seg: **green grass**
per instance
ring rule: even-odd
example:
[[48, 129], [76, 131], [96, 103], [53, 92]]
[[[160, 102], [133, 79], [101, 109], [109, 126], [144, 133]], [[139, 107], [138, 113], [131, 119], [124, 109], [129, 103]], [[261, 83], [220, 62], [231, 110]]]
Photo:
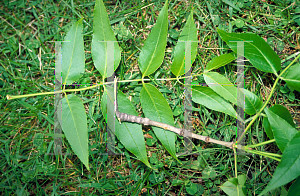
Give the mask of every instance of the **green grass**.
[[[116, 151], [125, 152], [125, 156], [116, 156], [98, 155], [105, 152], [105, 124], [100, 108], [100, 100], [104, 87], [79, 93], [81, 94], [88, 113], [91, 171], [87, 172], [78, 158], [75, 156], [65, 138], [63, 140], [63, 152], [72, 155], [52, 156], [45, 153], [53, 153], [54, 96], [39, 96], [14, 100], [6, 100], [6, 94], [17, 95], [54, 91], [55, 44], [49, 41], [62, 40], [70, 25], [82, 16], [84, 17], [84, 35], [86, 56], [86, 71], [80, 83], [101, 82], [101, 74], [94, 68], [91, 56], [91, 45], [94, 1], [62, 1], [58, 3], [51, 1], [6, 1], [1, 4], [0, 39], [1, 52], [0, 67], [0, 92], [1, 170], [0, 190], [3, 195], [87, 195], [91, 194], [116, 195], [186, 195], [190, 183], [196, 183], [199, 191], [196, 195], [224, 195], [219, 186], [234, 175], [234, 157], [231, 150], [217, 145], [195, 141], [192, 154], [180, 156], [181, 165], [172, 158], [157, 140], [151, 128], [144, 126], [145, 132], [154, 138], [145, 138], [151, 165], [158, 169], [157, 171], [148, 168], [134, 158], [117, 140]], [[245, 1], [238, 4], [243, 12], [238, 12], [219, 0], [215, 0], [208, 3], [201, 1], [171, 1], [169, 5], [169, 35], [165, 58], [162, 66], [150, 77], [154, 79], [174, 77], [170, 71], [172, 49], [193, 5], [199, 40], [198, 56], [193, 66], [193, 72], [202, 72], [207, 62], [218, 55], [226, 53], [230, 50], [219, 37], [215, 27], [224, 27], [227, 31], [238, 32], [253, 32], [264, 38], [280, 56], [284, 67], [293, 60], [292, 55], [300, 49], [299, 40], [300, 36], [298, 24], [292, 20], [297, 3], [291, 5], [292, 1]], [[140, 50], [163, 5], [163, 1], [105, 1], [112, 27], [118, 32], [117, 37], [123, 50], [121, 63], [115, 74], [120, 76], [120, 80], [141, 78], [137, 61]], [[236, 123], [235, 119], [195, 104], [196, 111], [192, 112], [195, 132], [204, 135], [208, 135], [213, 138], [231, 141], [235, 138]], [[246, 185], [248, 190], [248, 195], [255, 195], [263, 189], [271, 178], [278, 162], [255, 155], [238, 156], [238, 173], [247, 175]], [[183, 96], [184, 87], [175, 81], [166, 81], [152, 80], [152, 84], [159, 88], [176, 114], [174, 118], [177, 126], [183, 126]], [[257, 70], [246, 61], [245, 72], [245, 87], [258, 95], [265, 101], [275, 79], [271, 75]], [[278, 86], [270, 104], [282, 104], [288, 108], [299, 127], [300, 121], [300, 92], [292, 92], [282, 83]], [[136, 104], [137, 112], [142, 113], [139, 101], [141, 82], [119, 83], [119, 88]], [[245, 142], [253, 144], [267, 140], [262, 125], [261, 116], [249, 130]], [[235, 62], [217, 70], [234, 82], [236, 75]], [[278, 149], [275, 145], [271, 144], [256, 149], [277, 153]], [[183, 148], [183, 137], [179, 136], [176, 142], [177, 149]], [[121, 28], [129, 30], [132, 35], [123, 35]], [[241, 28], [234, 24], [236, 21], [245, 23]], [[203, 77], [196, 77], [195, 82], [204, 82]], [[42, 144], [36, 139], [43, 134]]]

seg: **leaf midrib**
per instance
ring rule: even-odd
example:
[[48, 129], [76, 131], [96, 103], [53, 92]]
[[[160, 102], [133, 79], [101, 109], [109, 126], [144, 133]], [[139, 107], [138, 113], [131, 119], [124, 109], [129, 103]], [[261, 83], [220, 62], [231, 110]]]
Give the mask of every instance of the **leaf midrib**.
[[[224, 107], [224, 108], [228, 109], [228, 111], [232, 112], [230, 109], [232, 108], [227, 108], [227, 107], [217, 100], [213, 98], [213, 97], [206, 94], [199, 90], [193, 89], [195, 90], [201, 94], [203, 94], [203, 95], [208, 97], [214, 100]], [[221, 97], [220, 96], [220, 98], [221, 98]]]
[[[132, 140], [137, 148], [140, 154], [143, 158], [144, 159], [146, 158], [142, 155], [144, 154], [142, 153], [140, 148], [135, 141], [134, 137], [133, 136], [129, 130], [130, 130], [128, 127], [129, 124], [131, 124], [127, 122], [123, 122], [122, 125], [123, 123], [126, 128], [128, 133], [132, 139]], [[106, 89], [106, 93], [109, 98], [111, 101], [112, 103], [113, 101], [113, 99], [112, 98], [107, 91]], [[118, 104], [119, 106], [119, 103]]]
[[[265, 58], [267, 57], [262, 53], [262, 51], [257, 48], [254, 44], [251, 43], [253, 42], [247, 42], [246, 44], [252, 45], [253, 47], [257, 49], [260, 53], [266, 60], [274, 72], [272, 73], [277, 73], [276, 68], [275, 70], [275, 66], [274, 68], [273, 66], [268, 59], [269, 58]], [[228, 35], [224, 35], [230, 38], [236, 39], [244, 41], [244, 39], [237, 37], [232, 36], [227, 34]], [[256, 53], [252, 53], [250, 54], [254, 54]], [[250, 36], [252, 36], [251, 33]]]
[[[143, 73], [143, 77], [145, 77], [145, 74], [146, 76], [148, 70], [149, 70], [151, 64], [154, 58], [154, 56], [156, 52], [158, 46], [158, 42], [160, 39], [160, 37], [162, 33], [161, 33], [162, 31], [162, 27], [164, 23], [164, 19], [163, 21], [164, 17], [165, 13], [164, 13], [163, 14], [163, 18], [161, 22], [161, 26], [160, 26], [161, 28], [159, 28], [159, 33], [158, 35], [159, 39], [157, 39], [155, 46], [154, 52], [152, 53], [150, 61], [148, 64], [148, 66], [146, 68], [145, 72]], [[166, 7], [165, 9], [164, 7], [164, 11], [165, 12]]]
[[80, 143], [80, 147], [82, 148], [80, 148], [82, 151], [82, 153], [86, 160], [85, 152], [84, 154], [82, 143], [81, 145], [81, 143], [80, 136], [79, 138], [78, 130], [77, 126], [75, 122], [76, 122], [74, 117], [70, 103], [66, 95], [66, 99], [69, 109], [70, 107], [70, 111], [72, 118], [72, 119], [74, 122], [75, 128], [79, 143]]
[[[147, 92], [148, 95], [149, 93], [149, 96], [157, 112], [158, 117], [159, 115], [160, 122], [163, 122], [160, 114], [159, 113], [154, 100], [151, 95], [146, 86], [147, 85], [144, 85], [145, 89]], [[170, 150], [171, 148], [171, 147], [170, 143], [166, 134], [166, 132], [163, 128], [162, 131], [163, 131], [168, 143]]]
[[[221, 84], [219, 86], [223, 88], [221, 89], [225, 89], [225, 91], [229, 93], [231, 96], [232, 98], [233, 96], [234, 102], [233, 101], [234, 104], [237, 103], [237, 98], [235, 97], [234, 96], [230, 91]], [[206, 73], [205, 76], [209, 77], [211, 80], [215, 82], [215, 84], [219, 84], [218, 81], [214, 80], [213, 78], [206, 74], [210, 74], [208, 73]], [[213, 89], [212, 86], [211, 86], [208, 84], [210, 87], [211, 88]], [[231, 82], [230, 84], [232, 85]], [[211, 73], [213, 72], [209, 72]], [[231, 101], [230, 99], [229, 101]]]
[[73, 48], [71, 57], [71, 61], [69, 65], [69, 68], [68, 69], [66, 78], [64, 82], [66, 85], [67, 80], [69, 76], [69, 74], [71, 67], [73, 59], [74, 49], [75, 51], [75, 45], [77, 34], [77, 30], [79, 25], [77, 21], [76, 23], [76, 27], [74, 39]]
[[[186, 60], [185, 56], [185, 54], [181, 64], [179, 71], [177, 74], [179, 76], [180, 75], [182, 74], [180, 74], [182, 69], [184, 69], [182, 68], [186, 66], [182, 65], [185, 63], [185, 58]], [[189, 28], [188, 29], [188, 35], [186, 40], [180, 40], [178, 41], [183, 41], [190, 40], [188, 39], [192, 36], [190, 36], [191, 28], [193, 27]], [[192, 42], [191, 44], [191, 52], [192, 50]], [[193, 21], [193, 17], [191, 20]], [[191, 26], [193, 25], [189, 24], [187, 25], [191, 25]]]

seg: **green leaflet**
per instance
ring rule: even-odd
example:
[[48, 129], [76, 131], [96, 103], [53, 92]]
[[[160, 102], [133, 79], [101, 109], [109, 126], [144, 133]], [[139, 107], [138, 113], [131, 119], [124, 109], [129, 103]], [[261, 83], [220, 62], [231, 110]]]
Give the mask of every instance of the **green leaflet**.
[[[115, 130], [114, 118], [115, 114], [114, 98], [114, 91], [113, 87], [107, 86], [102, 96], [101, 103], [101, 110], [104, 118], [107, 123], [107, 125], [110, 129], [111, 130]], [[111, 118], [106, 118], [109, 116]], [[108, 99], [106, 98], [109, 97]]]
[[266, 133], [269, 138], [270, 139], [274, 139], [274, 138], [273, 134], [272, 129], [269, 122], [267, 117], [264, 117], [263, 120], [263, 126]]
[[235, 55], [232, 53], [227, 53], [229, 54], [224, 54], [214, 58], [210, 61], [208, 63], [205, 69], [204, 68], [204, 72], [208, 72], [214, 69], [217, 69], [227, 64], [236, 59]]
[[260, 194], [260, 195], [264, 195], [266, 193], [291, 181], [298, 177], [300, 174], [300, 166], [299, 168], [300, 162], [300, 133], [296, 129], [297, 132], [292, 139], [288, 142], [284, 151], [280, 162], [275, 171], [271, 180], [265, 189]]
[[[225, 99], [231, 102], [236, 105], [241, 102], [237, 102], [237, 87], [236, 87], [225, 77], [216, 72], [208, 72], [204, 74], [204, 78], [208, 86]], [[252, 115], [256, 113], [260, 109], [262, 105], [262, 101], [253, 93], [247, 90], [248, 89], [243, 89], [243, 92], [245, 96], [245, 102], [243, 101], [245, 105], [245, 112], [248, 114]]]
[[287, 196], [300, 196], [300, 177], [298, 177], [294, 183], [293, 183], [289, 189], [288, 194]]
[[272, 129], [273, 133], [276, 143], [281, 151], [282, 152], [284, 152], [285, 148], [286, 148], [287, 144], [293, 137], [297, 132], [298, 131], [279, 115], [280, 110], [275, 113], [272, 109], [265, 108], [264, 111], [266, 112], [268, 119], [269, 122]]
[[74, 152], [89, 171], [89, 155], [88, 142], [87, 119], [83, 103], [81, 99], [75, 95], [72, 94], [67, 96], [62, 99], [62, 128], [65, 135], [68, 141]]
[[168, 1], [166, 1], [165, 4], [158, 17], [155, 25], [148, 36], [145, 42], [142, 50], [139, 56], [138, 63], [139, 61], [139, 66], [143, 77], [147, 76], [151, 74], [156, 71], [163, 61], [167, 41], [168, 21]]
[[174, 50], [174, 59], [171, 68], [172, 73], [177, 77], [181, 75], [190, 70], [191, 67], [185, 67], [185, 42], [182, 41], [194, 41], [192, 42], [191, 43], [191, 66], [195, 60], [197, 53], [197, 45], [198, 47], [197, 38], [197, 30], [194, 23], [193, 16], [193, 12], [192, 10], [185, 25], [181, 33], [176, 46]]
[[259, 98], [258, 96], [251, 92], [246, 89], [243, 89], [243, 90], [245, 97], [245, 112], [250, 115], [253, 115], [259, 111], [262, 106], [262, 102]]
[[[146, 117], [154, 121], [160, 122], [168, 124], [172, 126], [175, 126], [172, 111], [168, 103], [161, 93], [156, 89], [153, 85], [144, 83], [142, 89], [140, 93], [140, 100], [145, 117]], [[172, 132], [158, 127], [152, 126], [152, 128], [157, 137], [169, 153], [177, 160], [178, 160], [176, 156], [175, 146], [176, 134]]]
[[244, 42], [244, 55], [250, 62], [253, 66], [262, 71], [276, 74], [280, 69], [281, 67], [281, 61], [279, 57], [263, 39], [257, 35], [256, 34], [248, 33], [236, 34], [238, 33], [227, 33], [223, 30], [217, 29], [218, 32], [222, 39], [223, 40], [227, 43], [234, 52], [237, 53], [237, 42], [233, 42], [236, 41], [253, 41], [251, 42]]
[[213, 90], [225, 99], [235, 104], [237, 104], [237, 89], [227, 78], [220, 74], [216, 72], [208, 72], [204, 74], [204, 79], [207, 85]]
[[295, 90], [299, 91], [300, 93], [300, 64], [296, 64], [292, 66], [286, 71], [287, 72], [282, 75], [284, 75], [283, 80], [291, 87]]
[[227, 195], [232, 196], [245, 196], [246, 194], [245, 189], [243, 189], [243, 187], [246, 181], [246, 176], [244, 175], [240, 175], [236, 178], [231, 178], [227, 181], [221, 186], [220, 187]]
[[[116, 117], [115, 122], [115, 133], [117, 137], [126, 149], [132, 153], [140, 160], [146, 165], [151, 168], [151, 167], [148, 161], [146, 149], [145, 142], [141, 125], [139, 124], [128, 122], [121, 122], [121, 125]], [[119, 111], [125, 113], [133, 115], [138, 116], [138, 115], [131, 103], [121, 91], [118, 91], [118, 107]], [[106, 119], [106, 122], [108, 119], [106, 117], [107, 112], [106, 110], [110, 107], [114, 105], [113, 100], [113, 87], [106, 86], [107, 91], [104, 92], [103, 97], [101, 103], [101, 107], [103, 115]], [[107, 102], [108, 106], [104, 106]], [[110, 122], [107, 123], [110, 125]]]
[[195, 86], [197, 87], [192, 87], [192, 100], [197, 103], [205, 106], [210, 109], [221, 112], [225, 113], [235, 118], [236, 118], [236, 114], [237, 115], [234, 109], [231, 105], [211, 89], [209, 87]]
[[[102, 0], [96, 0], [94, 10], [93, 36], [92, 41], [92, 45], [91, 50], [92, 56], [95, 66], [100, 73], [104, 77], [102, 78], [110, 77], [119, 65], [121, 59], [121, 55], [120, 48], [117, 42], [114, 42], [114, 48], [108, 48], [108, 44], [113, 44], [103, 41], [116, 41], [113, 30], [111, 28], [108, 16], [104, 5]], [[114, 64], [114, 67], [108, 67], [108, 65], [111, 65]]]
[[[293, 119], [289, 111], [284, 106], [280, 105], [275, 105], [269, 108], [269, 110], [270, 110], [281, 118], [287, 122], [293, 127], [295, 127], [295, 125], [293, 121]], [[266, 133], [270, 139], [274, 139], [273, 132], [267, 117], [264, 117], [263, 121], [263, 125], [265, 129]]]
[[64, 41], [62, 45], [62, 80], [63, 84], [71, 84], [78, 80], [84, 72], [85, 68], [85, 59], [84, 48], [82, 30], [83, 26], [82, 25], [82, 20], [84, 19], [81, 19], [76, 22], [75, 22], [67, 33], [65, 37]]

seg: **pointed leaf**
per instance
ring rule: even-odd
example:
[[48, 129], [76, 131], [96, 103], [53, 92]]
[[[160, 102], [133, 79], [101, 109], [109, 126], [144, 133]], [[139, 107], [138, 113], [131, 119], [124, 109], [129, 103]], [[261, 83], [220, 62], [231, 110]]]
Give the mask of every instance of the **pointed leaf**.
[[236, 118], [236, 113], [234, 109], [231, 104], [230, 104], [221, 97], [211, 89], [209, 87], [195, 86], [193, 87], [192, 88], [192, 100], [197, 103], [205, 106], [210, 109], [228, 114], [231, 116]]
[[[146, 165], [151, 168], [151, 167], [148, 161], [146, 149], [145, 142], [142, 129], [142, 126], [139, 124], [128, 122], [121, 122], [121, 125], [119, 122], [116, 117], [115, 122], [115, 133], [117, 137], [125, 148], [132, 153], [140, 160]], [[138, 116], [138, 115], [131, 103], [121, 91], [118, 91], [118, 108], [120, 112], [125, 113], [132, 115]], [[114, 105], [113, 96], [114, 98], [114, 89], [111, 87], [107, 86], [105, 91], [103, 97], [102, 102], [106, 102], [110, 105]], [[103, 111], [102, 111], [104, 116], [106, 116], [107, 111], [105, 111], [108, 106], [107, 107], [103, 105], [102, 107]]]
[[291, 125], [292, 127], [296, 127], [296, 126], [290, 113], [289, 110], [285, 107], [281, 105], [276, 104], [269, 108], [272, 112], [276, 114]]
[[[293, 119], [289, 111], [284, 106], [280, 105], [275, 105], [269, 108], [272, 112], [276, 114], [291, 125], [293, 127], [295, 127], [295, 125], [293, 121]], [[264, 117], [263, 121], [263, 125], [265, 129], [267, 135], [270, 139], [274, 139], [273, 132], [267, 117]]]
[[[221, 96], [227, 100], [231, 102], [236, 105], [241, 102], [237, 102], [237, 87], [236, 87], [225, 77], [216, 72], [209, 72], [204, 74], [204, 78], [208, 86]], [[248, 114], [252, 115], [259, 111], [262, 105], [262, 101], [253, 93], [249, 91], [246, 89], [240, 89], [243, 91], [245, 98], [246, 99], [242, 101], [245, 105], [245, 112]]]
[[227, 181], [221, 186], [220, 187], [227, 195], [232, 196], [245, 196], [246, 194], [244, 190], [243, 191], [243, 187], [244, 185], [246, 180], [246, 176], [244, 175], [239, 175], [238, 178], [231, 178]]
[[71, 94], [62, 99], [62, 128], [67, 139], [71, 147], [74, 152], [89, 171], [89, 161], [88, 156], [89, 158], [88, 142], [87, 119], [83, 103], [81, 99], [75, 95]]
[[[153, 85], [144, 83], [143, 87], [140, 93], [140, 100], [145, 117], [146, 117], [154, 121], [155, 121], [168, 124], [172, 126], [175, 126], [172, 111], [168, 103], [161, 93], [156, 89]], [[169, 153], [177, 160], [175, 146], [176, 134], [172, 132], [158, 127], [152, 126], [152, 128], [157, 137]]]
[[249, 33], [244, 33], [240, 34], [234, 33], [227, 33], [223, 30], [217, 29], [218, 32], [222, 39], [223, 40], [227, 43], [234, 52], [237, 53], [237, 43], [235, 42], [229, 42], [232, 41], [252, 41], [250, 42], [244, 42], [244, 55], [250, 62], [253, 66], [262, 71], [272, 73], [276, 73], [280, 70], [281, 66], [281, 61], [279, 57], [272, 49], [262, 38], [255, 34]]
[[[116, 41], [114, 33], [110, 25], [109, 19], [104, 5], [102, 0], [96, 0], [94, 10], [94, 17], [92, 45], [91, 51], [93, 60], [96, 68], [104, 78], [109, 77], [113, 74], [114, 70], [116, 70], [119, 65], [121, 59], [121, 55], [120, 48], [118, 42], [114, 42], [114, 49], [112, 52], [108, 47], [108, 43], [104, 41]], [[114, 64], [114, 68], [107, 66], [113, 64]]]
[[266, 133], [269, 138], [270, 139], [274, 139], [274, 135], [273, 134], [272, 129], [269, 122], [267, 117], [264, 117], [263, 120], [263, 126]]
[[300, 132], [297, 132], [294, 136], [288, 143], [284, 151], [280, 162], [275, 171], [273, 176], [271, 180], [265, 189], [259, 194], [262, 195], [276, 188], [286, 184], [298, 177], [300, 174]]
[[300, 177], [298, 177], [294, 183], [293, 183], [289, 189], [288, 194], [287, 196], [300, 196]]
[[62, 45], [62, 78], [63, 84], [71, 84], [78, 80], [84, 72], [85, 66], [85, 61], [84, 48], [82, 30], [83, 26], [82, 25], [82, 20], [84, 19], [80, 19], [72, 25], [66, 36]]
[[235, 104], [237, 104], [237, 89], [227, 78], [220, 74], [216, 72], [208, 72], [204, 74], [204, 79], [207, 85], [213, 90], [225, 99]]
[[269, 123], [270, 123], [273, 133], [276, 143], [281, 151], [283, 152], [285, 149], [287, 144], [293, 137], [297, 132], [298, 131], [285, 120], [278, 115], [278, 113], [274, 113], [271, 109], [266, 108], [264, 109], [267, 115]]
[[151, 74], [158, 69], [158, 67], [162, 64], [165, 52], [166, 45], [167, 41], [168, 21], [168, 1], [166, 1], [165, 4], [158, 17], [156, 23], [151, 31], [144, 44], [143, 48], [141, 52], [138, 60], [140, 69], [142, 73], [143, 77]]
[[[236, 87], [225, 77], [216, 72], [209, 72], [204, 74], [204, 78], [208, 86], [221, 96], [227, 100], [231, 102], [236, 105], [241, 102], [237, 102], [237, 87]], [[252, 115], [256, 113], [260, 109], [262, 105], [262, 101], [254, 94], [246, 89], [242, 89], [243, 92], [245, 96], [245, 101], [243, 101], [245, 105], [245, 112], [248, 114]]]
[[295, 90], [299, 91], [300, 93], [300, 64], [296, 64], [296, 65], [291, 66], [287, 71], [284, 75], [283, 73], [284, 77], [283, 80], [291, 87]]
[[258, 112], [262, 106], [262, 102], [259, 98], [258, 96], [251, 92], [246, 89], [243, 89], [243, 92], [245, 96], [245, 112], [250, 115], [252, 115]]
[[236, 59], [235, 55], [233, 54], [235, 53], [227, 53], [229, 54], [224, 54], [214, 58], [210, 61], [208, 63], [205, 69], [204, 68], [204, 72], [208, 72], [214, 69], [217, 69], [227, 64]]
[[197, 31], [193, 18], [193, 11], [191, 11], [187, 21], [181, 33], [174, 51], [174, 59], [171, 68], [172, 73], [177, 77], [185, 73], [186, 71], [190, 70], [191, 67], [185, 67], [185, 42], [182, 41], [194, 41], [192, 42], [191, 43], [191, 66], [195, 60], [197, 53], [197, 45], [198, 47], [197, 38]]

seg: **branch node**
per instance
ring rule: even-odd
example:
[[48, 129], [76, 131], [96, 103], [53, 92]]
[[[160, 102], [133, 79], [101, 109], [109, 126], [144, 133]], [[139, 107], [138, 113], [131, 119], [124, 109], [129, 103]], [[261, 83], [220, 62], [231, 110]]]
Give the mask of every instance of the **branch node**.
[[210, 142], [210, 138], [208, 136], [205, 138], [205, 142], [208, 143]]
[[180, 136], [184, 136], [184, 129], [181, 129], [180, 132], [179, 136], [180, 134]]

